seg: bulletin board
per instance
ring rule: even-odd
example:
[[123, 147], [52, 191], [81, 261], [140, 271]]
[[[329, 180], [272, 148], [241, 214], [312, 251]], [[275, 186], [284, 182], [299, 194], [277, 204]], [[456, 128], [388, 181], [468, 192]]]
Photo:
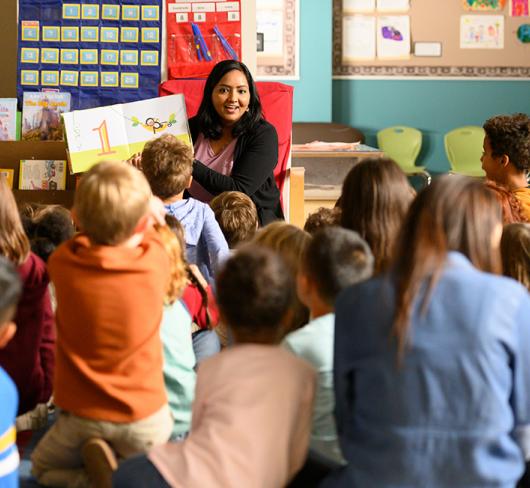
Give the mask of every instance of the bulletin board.
[[[393, 59], [345, 60], [343, 54], [343, 34], [344, 18], [354, 14], [343, 12], [343, 0], [333, 0], [333, 73], [335, 78], [380, 77], [430, 78], [434, 77], [449, 78], [530, 79], [530, 43], [522, 43], [517, 36], [518, 29], [525, 24], [530, 24], [530, 16], [510, 16], [511, 1], [498, 0], [503, 9], [496, 11], [466, 11], [466, 0], [410, 0], [409, 10], [405, 13], [367, 13], [362, 15], [372, 16], [389, 15], [408, 15], [410, 22], [411, 55], [407, 58]], [[462, 16], [486, 16], [503, 15], [504, 33], [501, 48], [477, 48], [467, 49], [461, 47], [461, 28]], [[441, 43], [441, 55], [414, 56], [414, 46], [416, 42], [425, 43]], [[530, 35], [530, 25], [528, 31]]]
[[69, 92], [72, 97], [71, 109], [83, 109], [101, 105], [115, 104], [156, 97], [161, 75], [161, 29], [163, 13], [161, 0], [75, 0], [64, 2], [60, 0], [19, 0], [18, 65], [17, 94], [20, 101], [24, 91], [39, 91], [49, 89]]
[[201, 1], [193, 0], [166, 0], [167, 6], [166, 26], [167, 32], [167, 63], [169, 79], [192, 78], [206, 78], [216, 63], [222, 60], [231, 59], [241, 60], [241, 4], [239, 0], [205, 0]]

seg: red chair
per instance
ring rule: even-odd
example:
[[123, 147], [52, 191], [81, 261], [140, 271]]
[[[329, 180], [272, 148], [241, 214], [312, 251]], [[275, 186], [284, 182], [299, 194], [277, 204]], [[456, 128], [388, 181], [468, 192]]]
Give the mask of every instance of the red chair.
[[[283, 191], [287, 173], [290, 163], [291, 136], [293, 103], [293, 87], [277, 82], [257, 82], [256, 85], [266, 120], [275, 126], [278, 136], [278, 162], [274, 172], [275, 179], [282, 195], [282, 206], [286, 209], [283, 200]], [[159, 96], [165, 96], [180, 93], [184, 94], [188, 117], [196, 116], [203, 94], [205, 80], [171, 80], [161, 84], [159, 88]]]

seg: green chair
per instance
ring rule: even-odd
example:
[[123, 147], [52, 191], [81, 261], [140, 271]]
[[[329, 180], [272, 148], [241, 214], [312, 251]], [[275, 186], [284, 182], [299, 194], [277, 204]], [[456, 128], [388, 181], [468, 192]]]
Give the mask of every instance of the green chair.
[[424, 166], [416, 166], [415, 163], [420, 151], [422, 143], [422, 133], [417, 129], [404, 126], [394, 126], [380, 130], [377, 134], [378, 147], [390, 158], [396, 162], [407, 176], [413, 176], [417, 175], [422, 176], [425, 180], [426, 185], [429, 185], [431, 181], [431, 176]]
[[450, 173], [480, 178], [485, 177], [485, 173], [482, 169], [481, 164], [481, 158], [485, 133], [484, 128], [477, 126], [464, 126], [452, 130], [445, 135], [444, 140], [446, 154], [451, 168]]

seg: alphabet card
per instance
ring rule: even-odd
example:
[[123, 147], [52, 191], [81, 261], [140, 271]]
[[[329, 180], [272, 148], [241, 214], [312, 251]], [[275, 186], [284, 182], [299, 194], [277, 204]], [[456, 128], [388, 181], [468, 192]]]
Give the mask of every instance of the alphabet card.
[[163, 134], [171, 134], [192, 146], [183, 94], [178, 94], [160, 98], [156, 98], [135, 102], [70, 112], [63, 115], [72, 173], [78, 173], [86, 171], [94, 165], [103, 160], [126, 160], [136, 153], [142, 151], [146, 142]]

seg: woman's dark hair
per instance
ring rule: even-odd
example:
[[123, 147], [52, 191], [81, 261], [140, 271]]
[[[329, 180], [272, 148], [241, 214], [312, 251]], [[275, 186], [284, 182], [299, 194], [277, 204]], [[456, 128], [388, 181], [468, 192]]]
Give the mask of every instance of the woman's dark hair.
[[237, 137], [243, 133], [254, 128], [260, 121], [263, 117], [261, 104], [254, 81], [251, 74], [246, 65], [238, 61], [232, 60], [225, 60], [216, 64], [213, 68], [208, 77], [204, 89], [203, 96], [197, 115], [202, 132], [207, 138], [216, 140], [220, 138], [222, 134], [222, 128], [221, 119], [214, 107], [212, 100], [212, 95], [215, 87], [228, 72], [235, 70], [242, 72], [246, 77], [249, 89], [250, 97], [248, 109], [238, 121], [234, 125], [232, 129], [232, 136]]
[[359, 233], [368, 242], [374, 257], [374, 273], [384, 272], [389, 268], [398, 232], [401, 227], [410, 203], [414, 197], [414, 191], [410, 185], [405, 174], [393, 160], [385, 158], [369, 158], [361, 161], [352, 168], [344, 180], [340, 203], [341, 213], [340, 222], [341, 226]]
[[479, 180], [458, 176], [446, 175], [437, 179], [428, 187], [421, 191], [411, 205], [399, 235], [394, 268], [396, 283], [396, 309], [392, 334], [396, 338], [398, 349], [398, 362], [403, 356], [408, 336], [410, 317], [414, 302], [424, 284], [426, 291], [422, 296], [421, 310], [425, 311], [432, 292], [443, 269], [449, 251], [457, 251], [465, 255], [475, 267], [483, 271], [497, 273], [501, 271], [500, 253], [493, 239], [497, 228], [502, 222], [501, 208], [494, 194]]

